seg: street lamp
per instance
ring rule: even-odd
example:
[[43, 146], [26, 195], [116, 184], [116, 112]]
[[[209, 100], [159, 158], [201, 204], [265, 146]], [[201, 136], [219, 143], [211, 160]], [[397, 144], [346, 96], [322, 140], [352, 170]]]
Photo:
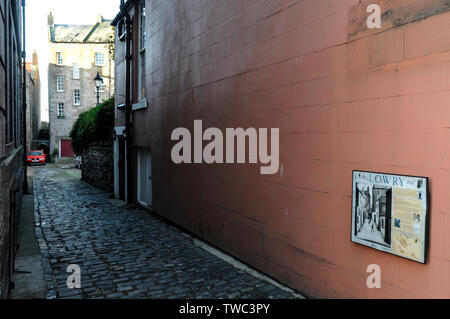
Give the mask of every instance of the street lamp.
[[97, 74], [95, 78], [94, 79], [95, 84], [96, 88], [97, 98], [97, 107], [100, 103], [99, 101], [100, 97], [99, 92], [100, 87], [103, 83], [103, 80], [98, 71]]

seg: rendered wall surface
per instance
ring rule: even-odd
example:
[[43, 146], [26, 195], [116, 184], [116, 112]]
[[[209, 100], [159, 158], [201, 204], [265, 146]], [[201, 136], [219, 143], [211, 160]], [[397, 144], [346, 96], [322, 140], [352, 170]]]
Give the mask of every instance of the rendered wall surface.
[[[278, 0], [199, 0], [185, 1], [147, 0], [147, 33], [146, 66], [148, 108], [133, 113], [134, 145], [151, 148], [153, 165], [153, 208], [168, 218], [182, 225], [230, 253], [292, 287], [314, 297], [405, 297], [450, 297], [450, 144], [450, 14], [447, 1], [436, 1]], [[364, 170], [429, 177], [431, 191], [428, 263], [423, 265], [352, 243], [350, 239], [352, 170]], [[275, 175], [259, 175], [259, 165], [174, 165], [171, 160], [171, 132], [178, 127], [193, 129], [194, 119], [202, 119], [204, 128], [280, 128], [280, 171]], [[382, 9], [382, 29], [370, 30], [365, 26], [367, 5], [378, 2]], [[382, 272], [382, 289], [368, 289], [366, 267], [374, 263], [380, 265]], [[123, 61], [117, 68], [117, 83], [124, 83], [125, 69]]]

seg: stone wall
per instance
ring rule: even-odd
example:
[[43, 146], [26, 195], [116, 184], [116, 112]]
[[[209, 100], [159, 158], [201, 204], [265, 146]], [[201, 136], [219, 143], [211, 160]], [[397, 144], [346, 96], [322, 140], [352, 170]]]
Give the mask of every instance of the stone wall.
[[20, 208], [23, 189], [23, 156], [24, 148], [22, 144], [23, 139], [21, 122], [23, 118], [22, 97], [22, 71], [20, 58], [21, 38], [22, 40], [20, 15], [18, 11], [20, 7], [20, 1], [16, 0], [0, 1], [0, 299], [9, 297], [11, 280], [13, 269], [13, 261], [16, 245], [16, 235], [18, 215]]
[[32, 145], [34, 140], [38, 138], [40, 127], [40, 117], [41, 119], [40, 108], [41, 105], [40, 100], [40, 82], [38, 70], [37, 65], [33, 65], [27, 64], [26, 83], [26, 102], [27, 106], [26, 110], [27, 134], [27, 144], [26, 151], [32, 150]]
[[114, 189], [114, 180], [113, 157], [113, 149], [112, 144], [111, 146], [91, 147], [83, 153], [82, 162], [82, 180], [87, 182], [101, 189], [112, 193]]

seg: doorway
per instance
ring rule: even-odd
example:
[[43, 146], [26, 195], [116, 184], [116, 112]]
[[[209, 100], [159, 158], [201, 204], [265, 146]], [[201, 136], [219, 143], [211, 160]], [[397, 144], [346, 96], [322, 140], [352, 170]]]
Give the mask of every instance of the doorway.
[[151, 207], [152, 205], [152, 164], [150, 150], [146, 148], [139, 148], [138, 151], [137, 161], [138, 163], [138, 173], [137, 184], [138, 194], [137, 198], [139, 203], [143, 205]]
[[126, 187], [125, 189], [126, 181], [126, 156], [125, 158], [126, 150], [126, 146], [125, 139], [122, 135], [117, 137], [118, 143], [118, 181], [119, 199], [125, 201], [125, 195]]
[[60, 157], [64, 158], [65, 157], [74, 157], [74, 153], [73, 153], [71, 144], [71, 140], [60, 140]]

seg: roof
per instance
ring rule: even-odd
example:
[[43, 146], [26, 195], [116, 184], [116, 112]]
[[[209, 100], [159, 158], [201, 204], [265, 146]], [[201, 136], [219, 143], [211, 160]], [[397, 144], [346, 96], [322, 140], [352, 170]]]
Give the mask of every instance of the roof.
[[93, 25], [78, 25], [56, 24], [50, 27], [50, 41], [54, 43], [105, 43], [110, 42], [110, 35], [112, 31], [111, 20], [106, 20], [102, 19], [102, 21], [97, 23]]

